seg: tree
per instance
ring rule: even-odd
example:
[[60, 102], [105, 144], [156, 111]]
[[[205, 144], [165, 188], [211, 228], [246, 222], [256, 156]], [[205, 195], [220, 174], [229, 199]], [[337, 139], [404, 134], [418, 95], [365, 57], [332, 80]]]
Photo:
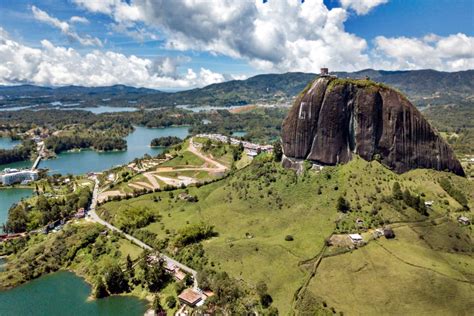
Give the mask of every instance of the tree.
[[101, 277], [98, 277], [96, 281], [96, 282], [94, 290], [94, 297], [97, 298], [103, 298], [109, 296], [109, 294], [105, 285]]
[[274, 159], [276, 162], [280, 162], [282, 159], [283, 153], [281, 143], [280, 141], [275, 141], [273, 144], [273, 149]]
[[168, 296], [166, 299], [166, 305], [170, 308], [174, 308], [176, 305], [176, 300], [174, 296]]
[[159, 296], [155, 294], [152, 307], [155, 312], [155, 313], [159, 313], [164, 311], [164, 309], [161, 305]]
[[105, 274], [105, 282], [107, 286], [108, 291], [112, 294], [117, 294], [125, 292], [129, 290], [128, 281], [125, 275], [120, 267], [116, 264], [113, 264], [106, 269]]
[[350, 210], [350, 206], [349, 202], [343, 197], [341, 195], [338, 199], [337, 204], [337, 210], [341, 212], [345, 213]]
[[145, 272], [145, 277], [149, 290], [152, 292], [156, 292], [163, 288], [166, 283], [168, 282], [169, 278], [163, 266], [163, 262], [162, 260], [157, 264], [155, 264]]
[[401, 190], [401, 188], [399, 182], [395, 182], [393, 185], [392, 190], [392, 195], [394, 199], [398, 200], [402, 200], [403, 198], [403, 194]]
[[127, 255], [126, 260], [126, 269], [128, 273], [129, 278], [133, 278], [134, 277], [134, 273], [133, 262], [130, 256], [131, 255]]

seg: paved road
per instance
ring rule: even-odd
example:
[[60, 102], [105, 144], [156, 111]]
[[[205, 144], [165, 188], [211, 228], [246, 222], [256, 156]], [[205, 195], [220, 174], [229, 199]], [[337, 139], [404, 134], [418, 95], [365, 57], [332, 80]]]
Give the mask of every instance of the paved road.
[[[91, 220], [95, 222], [105, 226], [109, 229], [123, 234], [124, 237], [140, 247], [147, 250], [154, 251], [152, 247], [148, 245], [136, 238], [126, 233], [109, 223], [100, 218], [95, 211], [97, 203], [98, 192], [99, 188], [99, 180], [95, 178], [95, 184], [93, 192], [92, 200], [89, 212]], [[186, 272], [192, 275], [194, 280], [194, 288], [198, 288], [197, 279], [197, 272], [189, 267], [163, 254], [160, 254], [161, 258], [166, 262], [173, 265]]]

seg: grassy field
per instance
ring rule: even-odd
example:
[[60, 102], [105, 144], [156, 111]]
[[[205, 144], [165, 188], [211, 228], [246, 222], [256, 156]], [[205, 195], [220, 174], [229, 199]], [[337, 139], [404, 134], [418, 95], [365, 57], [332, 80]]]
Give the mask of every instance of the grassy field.
[[[227, 272], [253, 289], [259, 280], [265, 282], [281, 315], [290, 314], [294, 295], [310, 276], [311, 263], [324, 246], [326, 238], [336, 231], [356, 232], [361, 230], [354, 225], [355, 218], [363, 218], [368, 225], [379, 228], [381, 223], [391, 223], [397, 234], [396, 240], [372, 242], [367, 246], [349, 253], [323, 259], [315, 277], [310, 280], [304, 300], [321, 310], [332, 313], [329, 309], [358, 314], [356, 307], [362, 306], [359, 314], [396, 311], [402, 314], [427, 310], [434, 311], [436, 304], [428, 305], [428, 299], [436, 299], [442, 311], [448, 311], [450, 300], [444, 297], [448, 288], [452, 288], [460, 297], [455, 301], [460, 307], [449, 310], [454, 312], [463, 310], [462, 300], [472, 302], [467, 295], [473, 284], [453, 280], [462, 279], [472, 282], [473, 267], [472, 248], [472, 226], [462, 227], [455, 220], [460, 213], [472, 217], [472, 211], [457, 212], [461, 206], [436, 183], [442, 177], [446, 177], [468, 197], [470, 209], [473, 209], [473, 183], [465, 179], [445, 173], [428, 170], [417, 170], [401, 175], [395, 174], [378, 163], [356, 159], [345, 165], [325, 168], [322, 172], [307, 171], [300, 177], [272, 162], [257, 161], [223, 180], [199, 188], [188, 187], [189, 194], [196, 195], [199, 201], [194, 203], [183, 201], [175, 197], [184, 190], [155, 193], [124, 201], [107, 203], [101, 207], [101, 214], [112, 222], [122, 220], [129, 211], [147, 208], [159, 216], [158, 220], [141, 229], [156, 233], [158, 239], [174, 240], [178, 231], [184, 227], [202, 222], [213, 225], [218, 236], [202, 242], [210, 267]], [[402, 188], [435, 202], [428, 216], [422, 215], [410, 207], [388, 202], [384, 197], [391, 196], [394, 181], [399, 182]], [[342, 195], [350, 204], [351, 211], [344, 215], [336, 210], [336, 202]], [[292, 241], [287, 241], [285, 236], [291, 236]], [[390, 298], [394, 303], [387, 303]], [[312, 307], [305, 307], [308, 312]]]
[[397, 235], [396, 240], [389, 240], [381, 239], [355, 251], [340, 255], [323, 259], [314, 278], [310, 282], [306, 295], [335, 308], [336, 312], [343, 311], [345, 315], [383, 315], [387, 314], [406, 315], [468, 315], [474, 308], [474, 301], [472, 295], [474, 288], [474, 263], [472, 255], [453, 253], [441, 252], [430, 249], [413, 231], [409, 226], [396, 229]]

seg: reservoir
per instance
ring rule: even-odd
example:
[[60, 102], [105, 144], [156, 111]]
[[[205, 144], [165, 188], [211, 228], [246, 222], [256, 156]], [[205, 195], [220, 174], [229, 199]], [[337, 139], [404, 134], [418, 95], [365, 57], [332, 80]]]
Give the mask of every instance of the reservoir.
[[134, 297], [126, 296], [117, 296], [96, 300], [88, 300], [88, 297], [91, 293], [91, 287], [79, 277], [70, 272], [57, 272], [32, 281], [10, 290], [0, 292], [0, 315], [101, 315], [143, 315], [147, 308], [147, 303]]
[[128, 135], [126, 139], [128, 147], [126, 151], [98, 152], [91, 150], [86, 150], [74, 152], [65, 152], [58, 155], [57, 159], [45, 160], [41, 161], [39, 168], [46, 168], [50, 169], [50, 173], [73, 174], [83, 174], [89, 172], [99, 172], [113, 167], [118, 165], [122, 165], [127, 163], [146, 154], [154, 156], [163, 152], [164, 148], [151, 148], [150, 143], [153, 138], [168, 136], [175, 136], [184, 139], [188, 134], [188, 126], [179, 126], [177, 127], [155, 128], [135, 127], [135, 131]]
[[11, 149], [15, 147], [15, 146], [20, 144], [22, 142], [18, 141], [15, 140], [15, 141], [8, 137], [0, 137], [0, 150], [3, 149]]
[[32, 193], [32, 189], [21, 189], [14, 188], [10, 189], [0, 189], [0, 232], [4, 232], [2, 226], [6, 221], [8, 216], [8, 211], [11, 206], [15, 203], [19, 202], [23, 198], [29, 197]]
[[91, 112], [95, 114], [107, 113], [124, 112], [131, 112], [139, 110], [138, 108], [134, 107], [117, 107], [101, 105], [96, 107], [78, 107], [74, 106], [64, 107], [59, 106], [41, 107], [32, 106], [10, 107], [8, 108], [0, 107], [0, 111], [17, 111], [27, 109], [35, 111], [40, 110], [54, 109], [67, 110], [82, 110]]

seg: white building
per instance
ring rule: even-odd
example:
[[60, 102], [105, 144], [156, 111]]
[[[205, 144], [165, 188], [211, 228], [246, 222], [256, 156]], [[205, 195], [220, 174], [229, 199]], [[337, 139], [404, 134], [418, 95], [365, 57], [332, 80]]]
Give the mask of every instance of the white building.
[[349, 236], [352, 242], [354, 243], [358, 243], [363, 241], [363, 239], [361, 235], [359, 234], [349, 234]]
[[38, 171], [24, 170], [9, 169], [11, 170], [6, 170], [6, 172], [2, 174], [0, 174], [0, 182], [4, 185], [11, 185], [17, 183], [27, 182], [30, 181], [34, 181], [38, 179]]

